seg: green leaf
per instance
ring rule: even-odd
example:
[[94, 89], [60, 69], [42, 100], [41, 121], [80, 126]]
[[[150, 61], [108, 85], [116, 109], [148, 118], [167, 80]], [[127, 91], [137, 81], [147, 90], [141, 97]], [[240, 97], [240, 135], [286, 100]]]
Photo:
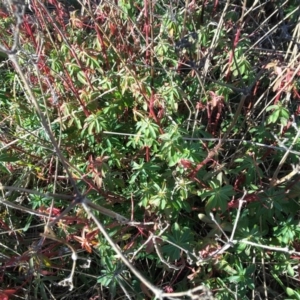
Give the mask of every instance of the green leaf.
[[[171, 233], [164, 236], [163, 237], [167, 244], [162, 247], [163, 251], [167, 256], [169, 258], [172, 260], [176, 260], [180, 258], [181, 249], [179, 248], [180, 247], [182, 248], [186, 250], [191, 250], [191, 248], [193, 240], [193, 235], [190, 229], [186, 227], [181, 228], [177, 222], [175, 222], [172, 227], [171, 229]], [[174, 244], [168, 244], [167, 240], [168, 241], [169, 241], [173, 243]], [[175, 247], [177, 246], [175, 245], [179, 246], [179, 247]]]
[[295, 274], [295, 272], [292, 266], [290, 265], [292, 264], [288, 264], [287, 269], [289, 275], [293, 277]]
[[268, 118], [268, 124], [273, 123], [274, 123], [278, 120], [280, 113], [280, 111], [279, 110], [275, 110]]
[[219, 187], [216, 183], [213, 182], [211, 183], [212, 189], [201, 194], [201, 197], [205, 197], [209, 196], [209, 197], [206, 203], [206, 210], [208, 211], [217, 210], [221, 210], [221, 212], [224, 212], [227, 208], [228, 203], [231, 199], [231, 198], [235, 193], [231, 185], [227, 185], [223, 187]]
[[84, 72], [83, 71], [79, 71], [77, 74], [77, 78], [82, 84], [87, 85], [88, 83], [86, 79], [86, 76]]
[[275, 110], [279, 109], [278, 108], [278, 105], [271, 105], [267, 107], [266, 110], [267, 112], [274, 109]]
[[1, 154], [0, 157], [0, 162], [15, 162], [20, 160], [21, 159], [17, 156], [12, 155], [8, 154]]
[[287, 286], [286, 291], [287, 295], [290, 296], [294, 296], [295, 294], [294, 290], [288, 287]]

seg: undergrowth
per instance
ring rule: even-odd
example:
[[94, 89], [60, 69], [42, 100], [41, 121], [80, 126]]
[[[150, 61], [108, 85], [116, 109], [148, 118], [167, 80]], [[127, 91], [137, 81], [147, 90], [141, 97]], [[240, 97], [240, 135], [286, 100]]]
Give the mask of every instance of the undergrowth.
[[299, 93], [300, 77], [299, 55], [300, 35], [300, 10], [298, 1], [200, 1], [122, 0], [116, 1], [32, 0], [25, 6], [19, 0], [2, 1], [0, 14], [1, 71], [0, 82], [0, 172], [1, 183], [0, 256], [0, 299], [300, 299], [299, 276], [300, 240], [299, 211], [300, 97]]

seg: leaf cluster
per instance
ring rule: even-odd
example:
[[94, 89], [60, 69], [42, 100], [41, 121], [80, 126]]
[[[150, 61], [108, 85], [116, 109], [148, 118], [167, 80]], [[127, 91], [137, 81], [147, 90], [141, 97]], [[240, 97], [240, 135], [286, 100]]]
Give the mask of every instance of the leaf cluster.
[[[20, 36], [19, 62], [51, 130], [57, 141], [79, 190], [94, 203], [139, 224], [121, 224], [110, 216], [97, 214], [117, 245], [136, 268], [156, 286], [165, 291], [185, 292], [203, 284], [216, 299], [300, 298], [297, 278], [300, 247], [299, 212], [299, 113], [299, 70], [298, 66], [299, 10], [298, 1], [201, 1], [131, 1], [85, 1], [51, 1], [51, 10], [48, 1], [32, 0], [23, 20]], [[59, 242], [50, 240], [42, 245], [34, 241], [43, 231], [47, 216], [57, 216], [71, 203], [74, 191], [63, 164], [59, 159], [19, 77], [5, 55], [1, 55], [0, 118], [1, 231], [2, 244], [0, 277], [3, 295], [16, 294], [23, 298], [48, 299], [53, 295], [58, 299], [76, 299], [83, 295], [105, 299], [129, 298], [136, 299], [149, 299], [153, 296], [123, 264], [80, 206], [74, 208], [52, 228]], [[71, 268], [70, 254], [63, 243], [70, 243], [91, 266], [76, 269], [76, 289], [71, 293], [53, 284], [63, 279]], [[8, 49], [14, 42], [12, 7], [1, 6], [0, 43]], [[220, 251], [232, 233], [236, 242], [225, 251]], [[241, 199], [245, 202], [242, 208], [237, 210]]]

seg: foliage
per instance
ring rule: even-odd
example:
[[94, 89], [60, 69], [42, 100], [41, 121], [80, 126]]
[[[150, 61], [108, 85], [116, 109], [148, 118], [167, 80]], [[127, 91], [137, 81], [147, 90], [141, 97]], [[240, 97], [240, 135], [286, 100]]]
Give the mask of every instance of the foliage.
[[[240, 1], [84, 1], [51, 1], [31, 0], [24, 14], [19, 39], [18, 62], [65, 160], [60, 158], [22, 80], [4, 50], [1, 55], [0, 113], [1, 241], [1, 299], [16, 296], [25, 299], [70, 299], [87, 298], [116, 299], [121, 298], [154, 299], [153, 294], [124, 264], [94, 222], [80, 205], [70, 206], [71, 201], [78, 197], [73, 185], [92, 202], [95, 214], [117, 246], [137, 270], [155, 286], [167, 293], [193, 291], [200, 286], [207, 288], [215, 299], [252, 299], [256, 298], [300, 299], [298, 283], [298, 265], [300, 249], [299, 204], [299, 125], [300, 75], [298, 66], [299, 6], [298, 1], [245, 1], [245, 5]], [[1, 2], [0, 21], [0, 45], [7, 50], [14, 46], [17, 1], [11, 7]], [[67, 282], [72, 265], [72, 246], [83, 261], [75, 269], [75, 289], [59, 286], [58, 282]], [[53, 235], [45, 239], [44, 224], [58, 217], [52, 227]], [[135, 221], [122, 223], [116, 215]], [[204, 293], [197, 292], [199, 299], [206, 299]], [[71, 208], [66, 214], [61, 214], [65, 208]], [[243, 206], [239, 208], [239, 200], [243, 200]]]

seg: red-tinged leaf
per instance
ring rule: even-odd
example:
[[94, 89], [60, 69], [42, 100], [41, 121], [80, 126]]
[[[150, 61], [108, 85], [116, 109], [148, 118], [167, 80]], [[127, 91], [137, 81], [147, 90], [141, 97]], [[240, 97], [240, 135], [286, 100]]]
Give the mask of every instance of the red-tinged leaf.
[[18, 291], [15, 289], [5, 289], [4, 292], [6, 295], [11, 296], [9, 295], [13, 295]]
[[192, 167], [192, 162], [189, 160], [185, 159], [181, 159], [180, 162], [180, 163], [183, 167], [187, 169], [191, 169]]
[[136, 242], [134, 241], [132, 241], [128, 243], [123, 247], [124, 252], [125, 251], [130, 250], [132, 248], [136, 245]]
[[228, 203], [227, 207], [230, 209], [234, 208], [238, 208], [239, 205], [239, 201], [237, 200], [232, 200]]
[[0, 292], [0, 300], [9, 300], [9, 297], [15, 294], [17, 290], [13, 289], [7, 289], [5, 290]]

